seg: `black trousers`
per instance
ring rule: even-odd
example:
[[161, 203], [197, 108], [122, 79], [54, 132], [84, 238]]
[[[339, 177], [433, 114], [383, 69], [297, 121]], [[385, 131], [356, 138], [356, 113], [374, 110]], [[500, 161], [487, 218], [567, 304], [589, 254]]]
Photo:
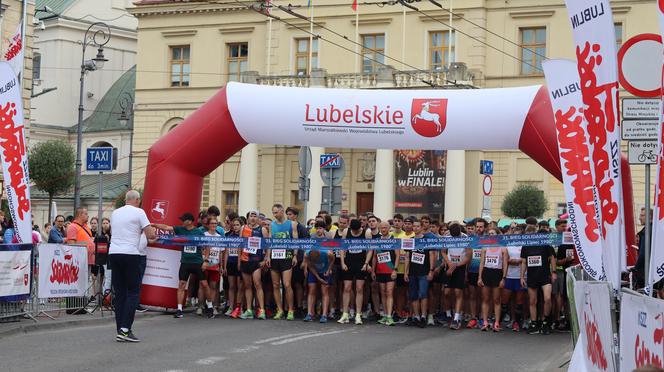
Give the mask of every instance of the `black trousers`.
[[118, 332], [122, 327], [131, 330], [134, 320], [135, 312], [139, 301], [140, 285], [140, 255], [116, 254], [109, 255], [112, 272], [112, 284], [114, 292], [114, 301], [116, 324]]

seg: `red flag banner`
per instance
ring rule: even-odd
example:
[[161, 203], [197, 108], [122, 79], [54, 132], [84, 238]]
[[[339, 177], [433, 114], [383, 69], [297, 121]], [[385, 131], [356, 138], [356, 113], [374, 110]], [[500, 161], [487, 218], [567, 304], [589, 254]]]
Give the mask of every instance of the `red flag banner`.
[[352, 7], [353, 11], [357, 11], [358, 5], [358, 4], [357, 0], [354, 0], [352, 4]]

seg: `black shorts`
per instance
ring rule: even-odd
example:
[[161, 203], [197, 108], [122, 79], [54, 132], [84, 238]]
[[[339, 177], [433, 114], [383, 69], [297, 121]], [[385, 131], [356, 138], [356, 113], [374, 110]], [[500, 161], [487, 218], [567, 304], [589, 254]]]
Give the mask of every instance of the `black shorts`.
[[393, 282], [396, 280], [391, 278], [391, 274], [376, 274], [376, 281], [379, 283], [384, 283]]
[[536, 289], [552, 283], [551, 280], [551, 276], [549, 275], [528, 275], [527, 279], [526, 280], [528, 289], [529, 288]]
[[479, 278], [479, 273], [474, 273], [468, 272], [467, 277], [467, 282], [469, 286], [477, 286], [477, 282]]
[[93, 275], [97, 276], [101, 271], [101, 275], [104, 275], [105, 271], [103, 266], [93, 265], [90, 266], [90, 271]]
[[399, 274], [399, 273], [397, 274], [396, 287], [404, 288], [408, 288], [408, 283], [405, 282], [404, 278], [404, 274]]
[[292, 258], [288, 258], [290, 259], [272, 259], [270, 262], [270, 270], [281, 273], [285, 271], [292, 270]]
[[367, 272], [362, 270], [362, 264], [358, 264], [351, 261], [348, 265], [348, 270], [344, 271], [342, 270], [341, 274], [342, 280], [346, 281], [353, 280], [367, 280]]
[[237, 261], [235, 262], [227, 262], [226, 269], [227, 276], [239, 276], [240, 274], [238, 270], [238, 268]]
[[305, 278], [304, 273], [304, 271], [300, 268], [300, 264], [298, 263], [293, 269], [291, 280], [291, 284], [293, 285], [297, 283], [304, 285]]
[[433, 283], [438, 283], [443, 285], [448, 284], [449, 280], [449, 277], [447, 276], [445, 271], [442, 267], [438, 274], [433, 277]]
[[503, 270], [499, 269], [485, 268], [482, 274], [482, 281], [486, 287], [496, 288], [500, 286], [500, 282], [503, 277]]
[[202, 269], [202, 264], [194, 263], [181, 263], [179, 271], [179, 281], [187, 281], [190, 275], [194, 276], [200, 281], [206, 280], [205, 276]]
[[[447, 288], [460, 289], [466, 289], [466, 265], [456, 268], [453, 272], [451, 276], [448, 276], [447, 283]], [[447, 276], [447, 273], [444, 274]]]
[[244, 274], [252, 275], [255, 271], [260, 269], [260, 262], [256, 261], [241, 261], [240, 266], [240, 271]]

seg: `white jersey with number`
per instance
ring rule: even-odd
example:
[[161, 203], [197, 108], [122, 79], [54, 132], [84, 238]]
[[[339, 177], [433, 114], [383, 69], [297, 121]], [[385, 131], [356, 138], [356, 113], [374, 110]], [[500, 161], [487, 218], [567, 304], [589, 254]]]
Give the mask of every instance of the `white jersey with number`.
[[490, 269], [502, 269], [503, 265], [503, 256], [501, 247], [497, 247], [495, 248], [485, 248], [485, 252], [484, 267]]

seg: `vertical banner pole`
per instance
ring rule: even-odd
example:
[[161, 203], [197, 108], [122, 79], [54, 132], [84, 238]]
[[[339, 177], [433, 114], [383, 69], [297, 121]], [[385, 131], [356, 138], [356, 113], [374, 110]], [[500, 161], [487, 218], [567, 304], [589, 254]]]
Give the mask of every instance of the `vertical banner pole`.
[[644, 272], [645, 284], [649, 289], [649, 293], [651, 297], [654, 292], [651, 287], [650, 278], [650, 264], [651, 256], [650, 258], [651, 228], [651, 219], [650, 215], [651, 211], [650, 204], [650, 182], [651, 184], [650, 175], [650, 164], [645, 164], [645, 237], [644, 235], [645, 242], [644, 246], [645, 250], [645, 261]]
[[99, 188], [98, 209], [98, 221], [97, 236], [101, 236], [101, 231], [102, 231], [101, 227], [102, 221], [103, 207], [102, 203], [103, 191], [103, 172], [99, 172]]

